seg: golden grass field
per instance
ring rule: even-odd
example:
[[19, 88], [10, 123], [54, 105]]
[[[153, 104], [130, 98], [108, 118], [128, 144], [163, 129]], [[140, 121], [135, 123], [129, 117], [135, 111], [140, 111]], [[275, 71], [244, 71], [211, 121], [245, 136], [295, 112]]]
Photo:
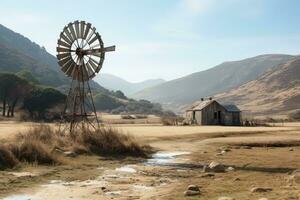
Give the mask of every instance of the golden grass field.
[[[136, 137], [138, 141], [151, 145], [156, 151], [169, 152], [190, 152], [172, 160], [170, 165], [163, 166], [157, 165], [145, 165], [146, 158], [117, 157], [81, 156], [74, 158], [67, 158], [62, 165], [49, 166], [31, 165], [22, 165], [16, 169], [5, 171], [0, 171], [0, 198], [11, 197], [26, 197], [34, 199], [142, 199], [185, 199], [216, 200], [220, 197], [231, 197], [237, 200], [257, 200], [261, 198], [274, 199], [300, 199], [300, 175], [294, 171], [300, 167], [300, 123], [273, 124], [275, 127], [234, 127], [212, 126], [163, 126], [159, 124], [122, 124], [109, 124], [111, 126]], [[0, 121], [0, 139], [4, 141], [14, 137], [18, 132], [22, 132], [33, 126], [40, 126], [36, 123], [27, 123]], [[212, 161], [216, 161], [226, 166], [232, 166], [235, 170], [223, 173], [204, 173], [201, 165], [210, 163]], [[200, 186], [201, 194], [193, 197], [187, 197], [182, 194], [191, 183]], [[252, 187], [268, 187], [273, 191], [263, 192], [250, 192]], [[133, 172], [115, 170], [129, 166]], [[109, 119], [114, 118], [120, 120], [117, 116], [105, 116]], [[223, 148], [230, 150], [222, 153]]]

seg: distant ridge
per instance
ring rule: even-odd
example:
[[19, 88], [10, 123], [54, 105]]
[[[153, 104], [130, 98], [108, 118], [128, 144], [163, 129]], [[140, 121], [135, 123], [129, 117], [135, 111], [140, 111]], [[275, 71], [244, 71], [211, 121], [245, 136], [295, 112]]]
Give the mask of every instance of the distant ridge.
[[260, 114], [264, 115], [267, 114], [287, 114], [296, 110], [300, 110], [300, 56], [294, 58], [294, 59], [276, 67], [267, 72], [256, 79], [244, 84], [225, 93], [221, 93], [215, 97], [224, 102], [235, 102], [245, 113]]
[[141, 99], [147, 99], [151, 101], [162, 103], [166, 107], [173, 110], [178, 111], [180, 110], [182, 106], [186, 105], [198, 100], [202, 97], [212, 96], [213, 95], [218, 94], [239, 86], [247, 82], [255, 79], [267, 71], [277, 66], [295, 58], [296, 56], [280, 54], [267, 54], [245, 59], [238, 61], [225, 62], [210, 69], [192, 74], [178, 79], [172, 80], [150, 88], [145, 89], [133, 95], [134, 98]]
[[160, 84], [165, 82], [165, 80], [161, 79], [151, 79], [140, 82], [134, 83], [129, 82], [117, 76], [110, 74], [102, 73], [94, 79], [101, 85], [106, 88], [112, 90], [120, 90], [124, 92], [125, 94], [129, 96], [137, 92], [146, 88], [152, 87]]

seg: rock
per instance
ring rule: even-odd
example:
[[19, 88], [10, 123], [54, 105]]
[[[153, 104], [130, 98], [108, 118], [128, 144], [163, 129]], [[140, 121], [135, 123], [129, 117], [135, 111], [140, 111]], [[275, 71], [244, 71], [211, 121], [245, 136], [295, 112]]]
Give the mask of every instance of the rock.
[[188, 190], [184, 192], [184, 196], [191, 196], [200, 195], [200, 191], [196, 191]]
[[216, 175], [213, 173], [206, 173], [200, 176], [204, 178], [207, 177], [214, 177]]
[[184, 193], [185, 196], [192, 196], [199, 195], [200, 193], [200, 188], [196, 185], [189, 185], [187, 188], [187, 189]]
[[215, 161], [213, 161], [209, 164], [208, 169], [209, 171], [214, 172], [225, 172], [225, 166]]
[[200, 191], [199, 187], [196, 185], [189, 185], [187, 189], [187, 190], [196, 191]]
[[230, 166], [230, 167], [227, 168], [226, 171], [234, 171], [236, 169], [234, 168]]
[[67, 151], [63, 153], [65, 154], [64, 155], [67, 157], [72, 157], [73, 158], [78, 156], [78, 154], [72, 151]]
[[217, 153], [216, 156], [223, 156], [223, 153]]
[[266, 187], [253, 187], [255, 188], [251, 188], [251, 192], [254, 193], [268, 192], [272, 191], [272, 188]]
[[230, 197], [219, 197], [218, 200], [236, 200], [234, 198]]
[[237, 177], [237, 178], [234, 179], [234, 181], [240, 181], [241, 179]]
[[290, 148], [289, 151], [294, 151], [294, 149], [292, 148]]

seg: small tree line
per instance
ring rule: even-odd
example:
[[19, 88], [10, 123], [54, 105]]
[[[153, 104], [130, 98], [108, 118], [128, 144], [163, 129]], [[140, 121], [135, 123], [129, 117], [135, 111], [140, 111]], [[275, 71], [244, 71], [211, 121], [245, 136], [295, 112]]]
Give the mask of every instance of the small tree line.
[[65, 99], [65, 95], [55, 89], [39, 85], [36, 79], [33, 79], [33, 76], [28, 72], [22, 71], [16, 74], [8, 73], [0, 73], [0, 102], [2, 106], [2, 117], [14, 117], [17, 106], [19, 109], [29, 113], [30, 118], [35, 119], [40, 119], [44, 118], [46, 111], [50, 108], [64, 101]]

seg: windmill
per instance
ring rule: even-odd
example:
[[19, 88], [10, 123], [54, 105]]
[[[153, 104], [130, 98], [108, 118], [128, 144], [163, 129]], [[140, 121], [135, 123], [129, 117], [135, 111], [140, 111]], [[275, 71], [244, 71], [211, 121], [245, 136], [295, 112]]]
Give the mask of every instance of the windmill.
[[61, 69], [66, 75], [72, 79], [71, 84], [62, 117], [66, 121], [70, 122], [70, 132], [77, 128], [89, 125], [95, 128], [99, 128], [99, 122], [92, 95], [92, 91], [89, 83], [91, 79], [95, 77], [102, 67], [106, 52], [115, 51], [115, 46], [105, 47], [100, 35], [92, 25], [83, 21], [76, 21], [65, 26], [58, 39], [57, 54], [58, 63], [61, 67]]

